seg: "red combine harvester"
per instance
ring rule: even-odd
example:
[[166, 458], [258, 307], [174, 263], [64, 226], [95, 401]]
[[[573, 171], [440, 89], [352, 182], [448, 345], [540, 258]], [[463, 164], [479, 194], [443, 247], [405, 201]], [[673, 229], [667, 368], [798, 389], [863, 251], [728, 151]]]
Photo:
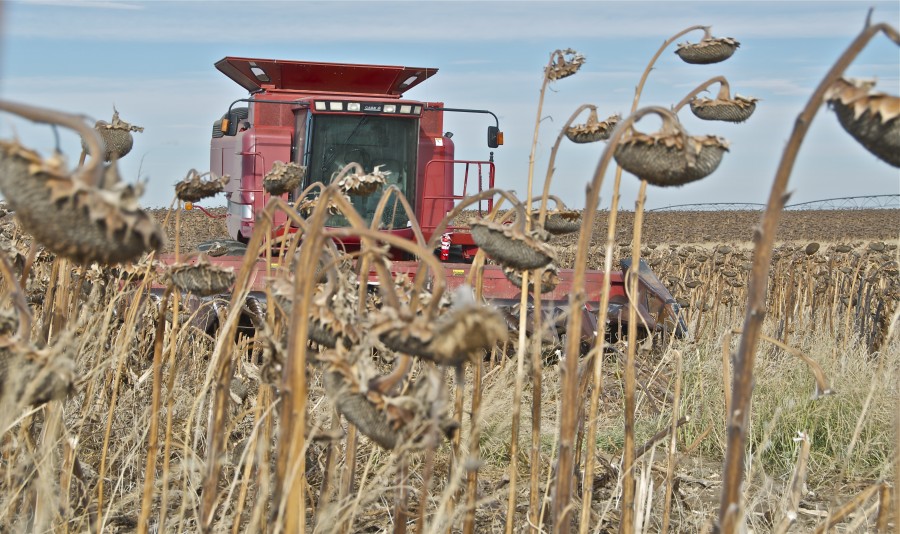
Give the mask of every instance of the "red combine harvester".
[[[212, 127], [210, 172], [232, 177], [226, 187], [228, 240], [218, 240], [217, 247], [226, 246], [227, 254], [209, 259], [217, 265], [239, 267], [258, 215], [270, 200], [262, 182], [276, 161], [296, 163], [307, 168], [306, 177], [298, 192], [313, 182], [326, 183], [349, 162], [359, 163], [368, 173], [378, 166], [388, 173], [388, 185], [395, 185], [408, 199], [414, 213], [387, 209], [380, 224], [382, 231], [412, 239], [411, 216], [419, 222], [426, 240], [431, 239], [440, 221], [463, 197], [494, 187], [495, 169], [492, 151], [487, 160], [456, 159], [452, 134], [444, 132], [444, 113], [482, 114], [494, 118], [487, 130], [487, 147], [496, 148], [503, 143], [496, 114], [486, 110], [445, 107], [443, 103], [402, 99], [404, 93], [434, 75], [438, 69], [225, 57], [215, 67], [250, 92], [249, 97], [236, 100]], [[687, 333], [674, 298], [648, 267], [641, 265], [638, 315], [650, 330], [672, 328], [679, 337]], [[442, 233], [441, 248], [435, 252], [443, 262], [449, 290], [464, 283], [471, 261], [478, 249], [467, 227], [451, 226]], [[484, 297], [515, 319], [522, 290], [509, 282], [500, 267], [488, 264], [484, 269]], [[556, 325], [554, 336], [564, 331], [573, 271], [560, 268], [558, 286], [541, 297], [547, 325]], [[586, 278], [587, 300], [581, 337], [588, 339], [596, 335], [603, 272], [589, 271]], [[610, 331], [623, 330], [628, 314], [623, 273], [614, 271], [611, 278]], [[266, 260], [261, 258], [242, 324], [251, 328], [264, 310]], [[367, 224], [371, 224], [381, 192], [367, 197], [351, 197], [355, 208]], [[414, 274], [420, 264], [396, 253], [390, 266], [393, 273]], [[325, 224], [331, 227], [348, 226], [347, 219], [335, 214]], [[291, 230], [284, 214], [279, 213], [272, 227]], [[202, 329], [215, 330], [216, 313], [210, 313]], [[483, 214], [490, 211], [494, 201], [488, 199], [476, 206]], [[290, 205], [297, 203], [296, 192], [282, 196]], [[346, 240], [340, 246], [353, 250], [360, 241]], [[213, 245], [211, 241], [200, 246], [201, 252]], [[172, 262], [173, 256], [163, 256], [163, 262]]]

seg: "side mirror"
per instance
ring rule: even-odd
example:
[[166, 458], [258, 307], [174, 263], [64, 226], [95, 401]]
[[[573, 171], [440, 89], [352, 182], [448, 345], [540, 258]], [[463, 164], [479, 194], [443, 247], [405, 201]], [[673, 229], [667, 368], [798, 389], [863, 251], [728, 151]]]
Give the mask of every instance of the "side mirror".
[[496, 148], [503, 144], [503, 132], [501, 132], [497, 126], [489, 126], [487, 132], [487, 143], [489, 148]]
[[233, 136], [237, 134], [240, 123], [248, 117], [248, 109], [244, 107], [231, 108], [230, 112], [225, 114], [222, 119], [220, 128], [224, 136]]

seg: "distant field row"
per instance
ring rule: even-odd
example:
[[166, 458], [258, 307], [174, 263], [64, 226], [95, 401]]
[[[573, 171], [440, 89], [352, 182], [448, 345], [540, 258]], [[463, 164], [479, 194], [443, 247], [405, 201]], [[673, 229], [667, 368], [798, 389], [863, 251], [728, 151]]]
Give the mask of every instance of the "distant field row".
[[[900, 210], [890, 209], [857, 210], [787, 211], [782, 214], [777, 240], [794, 242], [821, 241], [826, 243], [897, 239], [900, 226]], [[696, 243], [745, 243], [751, 240], [753, 228], [761, 220], [761, 211], [726, 211], [718, 212], [698, 211], [690, 212], [650, 212], [645, 214], [642, 241], [647, 244]], [[198, 243], [226, 235], [224, 219], [213, 219], [196, 210], [182, 213], [182, 250], [189, 251]], [[630, 242], [633, 212], [622, 211], [618, 218], [617, 242]], [[607, 214], [601, 211], [595, 222], [595, 243], [602, 242], [606, 234]], [[555, 239], [554, 243], [564, 245], [575, 241], [576, 235]], [[165, 217], [165, 210], [157, 210], [153, 212], [160, 221]], [[174, 240], [173, 228], [169, 227], [170, 247]], [[217, 208], [211, 211], [218, 215], [224, 214], [224, 208]]]

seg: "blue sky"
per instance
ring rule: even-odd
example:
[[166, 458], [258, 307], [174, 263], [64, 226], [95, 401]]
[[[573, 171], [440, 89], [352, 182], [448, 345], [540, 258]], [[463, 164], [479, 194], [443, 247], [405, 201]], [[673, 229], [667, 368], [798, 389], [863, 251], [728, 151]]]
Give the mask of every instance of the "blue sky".
[[[688, 65], [676, 58], [674, 45], [663, 53], [647, 82], [641, 104], [671, 106], [694, 87], [713, 76], [725, 75], [734, 93], [760, 98], [756, 113], [743, 125], [700, 121], [684, 110], [679, 114], [689, 133], [719, 135], [731, 141], [731, 149], [713, 176], [680, 188], [649, 188], [647, 208], [694, 202], [765, 202], [781, 152], [797, 116], [820, 79], [863, 26], [868, 8], [875, 6], [873, 20], [900, 26], [900, 2], [787, 2], [577, 2], [483, 1], [399, 2], [103, 1], [0, 1], [0, 98], [82, 113], [94, 119], [110, 119], [114, 104], [124, 120], [147, 128], [135, 137], [135, 149], [119, 165], [124, 179], [148, 181], [143, 203], [152, 207], [169, 205], [175, 184], [190, 168], [207, 171], [210, 127], [232, 101], [247, 94], [212, 66], [226, 55], [279, 59], [437, 67], [439, 74], [407, 93], [405, 98], [444, 102], [449, 107], [490, 109], [498, 115], [507, 143], [495, 151], [499, 186], [525, 194], [528, 162], [543, 68], [554, 49], [574, 48], [588, 58], [579, 74], [554, 83], [546, 96], [535, 172], [539, 184], [546, 171], [550, 150], [563, 123], [580, 104], [595, 103], [601, 115], [626, 114], [643, 68], [665, 39], [694, 24], [710, 25], [715, 36], [736, 38], [742, 44], [731, 60], [715, 65]], [[791, 180], [792, 202], [858, 195], [900, 193], [900, 172], [866, 152], [841, 129], [833, 113], [822, 108], [802, 148]], [[571, 206], [579, 208], [604, 146], [566, 143], [559, 152], [553, 190]], [[879, 35], [853, 64], [847, 75], [878, 80], [878, 90], [900, 94], [900, 58], [897, 47]], [[459, 159], [487, 159], [484, 116], [448, 116], [444, 128], [453, 131]], [[46, 153], [54, 146], [51, 131], [2, 113], [0, 117], [0, 139], [17, 135], [27, 145]], [[627, 174], [623, 179], [622, 206], [632, 210], [639, 181]], [[62, 148], [74, 165], [81, 148], [76, 135], [63, 131]], [[638, 129], [653, 130], [658, 125], [648, 118]], [[703, 33], [695, 32], [679, 40], [697, 42]], [[609, 206], [609, 178], [601, 205]]]

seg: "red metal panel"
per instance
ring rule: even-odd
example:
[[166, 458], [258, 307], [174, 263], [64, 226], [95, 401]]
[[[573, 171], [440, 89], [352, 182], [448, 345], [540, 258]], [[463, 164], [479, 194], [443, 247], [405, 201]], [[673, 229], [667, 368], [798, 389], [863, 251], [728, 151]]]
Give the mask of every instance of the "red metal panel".
[[[294, 106], [290, 104], [280, 104], [260, 102], [252, 102], [252, 108], [251, 121], [254, 125], [263, 126], [294, 126]], [[297, 101], [297, 95], [290, 94], [268, 93], [257, 97], [267, 100], [281, 100], [287, 102]]]
[[[275, 161], [291, 162], [291, 149], [292, 127], [288, 126], [260, 126], [247, 131], [243, 137], [242, 148], [240, 155], [243, 159], [243, 166], [240, 179], [243, 198], [254, 206], [254, 216], [262, 211], [271, 196], [264, 190], [262, 185], [264, 177], [272, 167]], [[274, 227], [285, 222], [286, 216], [279, 211], [275, 214]]]
[[255, 58], [226, 57], [215, 63], [217, 69], [250, 92], [260, 89], [312, 93], [354, 94], [378, 95], [396, 98], [435, 74], [438, 69], [430, 68], [377, 65], [361, 65], [337, 63], [290, 61]]
[[[502, 268], [496, 265], [485, 265], [483, 271], [483, 283], [485, 299], [519, 299], [521, 290], [510, 282], [502, 272]], [[568, 302], [569, 296], [573, 291], [572, 285], [573, 269], [559, 269], [560, 282], [555, 289], [542, 295], [542, 300], [551, 301]], [[448, 289], [455, 289], [466, 282], [471, 268], [470, 264], [442, 264]], [[585, 285], [584, 290], [589, 301], [599, 302], [600, 294], [602, 290], [603, 272], [599, 271], [588, 271], [585, 276]], [[404, 273], [412, 278], [421, 265], [416, 262], [393, 262], [390, 269], [395, 273]], [[624, 278], [621, 272], [612, 272], [610, 280], [611, 288], [611, 296], [625, 296]], [[370, 275], [370, 280], [377, 280], [373, 271]]]

